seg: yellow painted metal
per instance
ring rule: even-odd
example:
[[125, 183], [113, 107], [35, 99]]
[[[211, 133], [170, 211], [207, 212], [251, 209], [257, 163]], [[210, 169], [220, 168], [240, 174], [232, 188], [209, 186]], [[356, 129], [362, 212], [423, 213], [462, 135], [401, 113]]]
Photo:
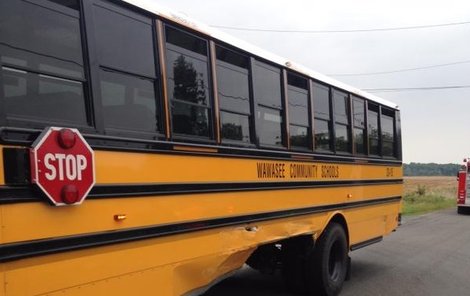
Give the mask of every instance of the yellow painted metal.
[[[181, 195], [92, 200], [87, 200], [81, 206], [61, 207], [52, 207], [45, 203], [24, 203], [1, 206], [3, 214], [3, 243], [8, 243], [29, 240], [86, 233], [137, 227], [225, 217], [284, 210], [373, 199], [380, 197], [399, 196], [401, 191], [401, 185], [378, 185], [363, 187], [359, 186], [313, 189], [279, 190], [219, 193], [190, 195]], [[127, 219], [120, 221], [115, 221], [114, 216], [126, 212]], [[353, 194], [353, 198], [347, 200], [347, 194]], [[23, 213], [34, 213], [29, 216]]]
[[[58, 254], [4, 263], [7, 295], [33, 295], [45, 293], [63, 295], [102, 295], [103, 291], [112, 291], [112, 295], [182, 295], [192, 290], [210, 283], [216, 278], [242, 266], [248, 256], [260, 242], [264, 243], [279, 240], [290, 236], [308, 233], [318, 236], [333, 213], [321, 213], [314, 215], [257, 223], [257, 232], [247, 231], [245, 226], [236, 226], [213, 230], [141, 241], [91, 249]], [[395, 215], [397, 204], [367, 207], [370, 222], [366, 223], [360, 208], [342, 212], [350, 223], [349, 228], [352, 242], [368, 237], [374, 237], [388, 233], [396, 227]]]
[[[288, 181], [337, 180], [384, 179], [402, 178], [402, 166], [392, 166], [357, 164], [347, 164], [295, 161], [274, 161], [243, 158], [235, 158], [211, 156], [198, 156], [186, 155], [114, 152], [96, 151], [97, 183], [105, 184], [114, 183], [152, 183], [159, 182], [166, 183], [209, 182]], [[277, 177], [259, 177], [258, 165], [264, 164], [276, 165], [283, 172]], [[312, 176], [302, 177], [295, 177], [295, 173], [314, 165], [316, 169], [311, 172]]]
[[[183, 295], [206, 285], [240, 267], [257, 246], [302, 234], [319, 236], [333, 215], [340, 214], [346, 218], [351, 245], [379, 236], [386, 235], [396, 228], [400, 202], [391, 202], [386, 204], [373, 205], [301, 216], [176, 235], [17, 260], [0, 264], [0, 296], [48, 294], [53, 295]], [[0, 244], [126, 229], [262, 213], [307, 207], [363, 201], [402, 195], [402, 184], [373, 184], [366, 186], [351, 186], [189, 194], [87, 200], [80, 206], [54, 207], [42, 202], [7, 204], [0, 205]], [[402, 166], [328, 163], [304, 160], [300, 161], [277, 161], [206, 156], [95, 151], [97, 184], [179, 184], [253, 182], [281, 182], [355, 180], [401, 180]]]
[[[212, 156], [196, 156], [191, 155], [138, 153], [105, 151], [95, 151], [96, 171], [97, 184], [168, 183], [213, 182], [261, 182], [332, 180], [386, 179], [403, 178], [402, 166], [393, 166], [358, 164], [344, 164], [309, 161], [277, 161], [243, 158]], [[280, 172], [269, 177], [259, 175], [259, 167], [268, 167], [274, 165]], [[3, 170], [0, 170], [0, 185], [4, 185]], [[3, 164], [3, 155], [0, 154], [0, 164]], [[307, 170], [308, 174], [300, 175]]]

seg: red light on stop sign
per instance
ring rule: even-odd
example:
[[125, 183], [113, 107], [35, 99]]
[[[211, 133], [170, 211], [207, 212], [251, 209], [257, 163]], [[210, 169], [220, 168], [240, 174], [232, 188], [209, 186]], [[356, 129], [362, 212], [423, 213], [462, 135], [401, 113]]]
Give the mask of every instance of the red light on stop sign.
[[71, 130], [66, 128], [59, 130], [58, 139], [58, 141], [60, 146], [65, 149], [68, 149], [74, 146], [75, 145], [76, 137], [75, 133]]
[[66, 204], [73, 204], [77, 202], [78, 201], [79, 193], [78, 188], [74, 185], [70, 184], [66, 184], [68, 185], [63, 186], [61, 194], [61, 200]]
[[30, 157], [32, 182], [40, 188], [54, 205], [74, 205], [82, 203], [95, 183], [94, 155], [93, 151], [81, 135], [77, 129], [51, 127], [43, 131], [35, 142], [30, 150]]

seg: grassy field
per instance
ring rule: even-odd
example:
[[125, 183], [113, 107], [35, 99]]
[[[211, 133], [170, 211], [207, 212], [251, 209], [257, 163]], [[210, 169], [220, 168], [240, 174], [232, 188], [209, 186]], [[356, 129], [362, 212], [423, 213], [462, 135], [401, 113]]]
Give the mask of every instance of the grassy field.
[[404, 189], [403, 214], [406, 215], [420, 214], [456, 206], [457, 182], [455, 177], [449, 177], [434, 176], [430, 177], [404, 177]]

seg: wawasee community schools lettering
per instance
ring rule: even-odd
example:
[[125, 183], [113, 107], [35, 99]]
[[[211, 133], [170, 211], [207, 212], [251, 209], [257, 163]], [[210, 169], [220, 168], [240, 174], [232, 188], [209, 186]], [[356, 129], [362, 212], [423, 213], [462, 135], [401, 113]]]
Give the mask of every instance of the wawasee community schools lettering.
[[263, 179], [282, 179], [287, 178], [294, 179], [298, 179], [325, 178], [339, 178], [339, 166], [333, 165], [324, 165], [320, 166], [313, 164], [295, 164], [277, 163], [257, 162], [257, 174], [258, 178]]

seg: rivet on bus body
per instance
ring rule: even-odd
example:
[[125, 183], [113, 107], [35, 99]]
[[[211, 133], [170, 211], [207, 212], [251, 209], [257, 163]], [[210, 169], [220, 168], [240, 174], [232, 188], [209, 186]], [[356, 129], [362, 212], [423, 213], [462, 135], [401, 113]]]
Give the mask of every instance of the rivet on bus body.
[[65, 149], [67, 149], [72, 148], [75, 144], [76, 140], [76, 136], [74, 132], [72, 130], [65, 128], [63, 129], [61, 129], [58, 135], [58, 142], [61, 147]]
[[248, 226], [244, 229], [247, 231], [252, 232], [256, 232], [258, 231], [258, 227], [256, 226]]
[[126, 219], [127, 217], [127, 215], [125, 214], [117, 214], [115, 215], [114, 216], [114, 220], [117, 221], [122, 221]]

